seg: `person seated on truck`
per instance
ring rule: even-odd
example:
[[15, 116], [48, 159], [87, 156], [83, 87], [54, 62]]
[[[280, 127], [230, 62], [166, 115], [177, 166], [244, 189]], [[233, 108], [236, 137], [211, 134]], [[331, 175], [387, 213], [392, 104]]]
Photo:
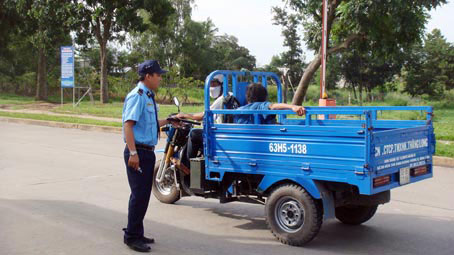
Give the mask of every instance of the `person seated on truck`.
[[[301, 106], [293, 105], [282, 103], [272, 103], [266, 100], [268, 96], [267, 89], [260, 83], [251, 83], [247, 88], [246, 97], [248, 104], [237, 108], [237, 110], [290, 110], [294, 111], [297, 115], [301, 116], [305, 114], [305, 109]], [[254, 123], [254, 116], [251, 114], [239, 114], [234, 116], [234, 123], [241, 124], [250, 124]], [[260, 123], [255, 124], [276, 124], [276, 119], [275, 115], [261, 114], [259, 118], [260, 118]]]
[[[233, 93], [229, 92], [227, 97], [223, 97], [223, 80], [224, 76], [221, 74], [215, 75], [210, 84], [210, 97], [216, 100], [209, 106], [211, 110], [222, 110], [224, 105], [229, 109], [229, 104], [232, 102], [238, 101], [233, 97]], [[199, 152], [203, 153], [203, 129], [193, 129], [190, 133], [188, 140], [186, 154], [187, 158], [183, 157], [182, 162], [185, 166], [189, 167], [189, 159], [197, 157]], [[176, 115], [177, 118], [184, 119], [191, 119], [197, 121], [202, 121], [204, 117], [205, 112], [198, 112], [200, 113], [188, 114], [180, 113]], [[215, 123], [223, 123], [224, 116], [220, 114], [214, 114], [214, 119]], [[236, 109], [238, 107], [232, 106]]]

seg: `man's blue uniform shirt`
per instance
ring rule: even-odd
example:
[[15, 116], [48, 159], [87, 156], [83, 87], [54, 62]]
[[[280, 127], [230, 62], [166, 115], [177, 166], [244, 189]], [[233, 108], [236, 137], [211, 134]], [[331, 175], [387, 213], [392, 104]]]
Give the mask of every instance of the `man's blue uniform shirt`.
[[[237, 110], [269, 110], [269, 108], [271, 104], [270, 102], [254, 102], [256, 103], [251, 103], [237, 108]], [[234, 115], [234, 123], [243, 124], [252, 124], [254, 121], [254, 116], [252, 115]], [[266, 119], [268, 115], [264, 114], [260, 114], [259, 118], [262, 124], [272, 124], [270, 120]]]
[[[135, 121], [136, 122], [133, 129], [136, 144], [143, 144], [151, 146], [155, 146], [158, 141], [158, 132], [156, 116], [153, 95], [153, 91], [150, 90], [140, 81], [135, 88], [126, 96], [124, 104], [122, 116], [123, 128], [123, 138], [124, 136], [124, 123], [129, 120]], [[158, 108], [156, 104], [156, 111]]]

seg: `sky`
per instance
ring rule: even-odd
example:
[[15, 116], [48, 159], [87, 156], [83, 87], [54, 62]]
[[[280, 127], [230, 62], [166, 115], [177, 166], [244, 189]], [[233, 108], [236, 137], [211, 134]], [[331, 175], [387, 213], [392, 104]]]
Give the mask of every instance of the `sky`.
[[[195, 21], [203, 21], [210, 18], [218, 29], [218, 34], [228, 34], [237, 37], [240, 45], [249, 49], [251, 54], [257, 58], [257, 66], [262, 66], [269, 63], [273, 55], [277, 55], [284, 51], [283, 40], [280, 27], [272, 24], [272, 19], [271, 6], [282, 6], [282, 0], [195, 0], [192, 17]], [[430, 12], [431, 18], [426, 27], [427, 31], [431, 31], [435, 28], [439, 28], [448, 41], [454, 42], [454, 29], [450, 28], [454, 22], [454, 1], [449, 1], [449, 3], [438, 8]], [[310, 59], [313, 53], [311, 52], [306, 52], [306, 59]]]

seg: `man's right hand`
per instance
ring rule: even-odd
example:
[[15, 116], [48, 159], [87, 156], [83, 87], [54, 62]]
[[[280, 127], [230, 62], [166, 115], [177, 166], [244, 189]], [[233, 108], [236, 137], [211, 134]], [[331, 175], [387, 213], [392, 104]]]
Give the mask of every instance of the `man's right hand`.
[[130, 156], [128, 162], [128, 166], [136, 170], [140, 169], [139, 168], [139, 157], [137, 153], [136, 155]]

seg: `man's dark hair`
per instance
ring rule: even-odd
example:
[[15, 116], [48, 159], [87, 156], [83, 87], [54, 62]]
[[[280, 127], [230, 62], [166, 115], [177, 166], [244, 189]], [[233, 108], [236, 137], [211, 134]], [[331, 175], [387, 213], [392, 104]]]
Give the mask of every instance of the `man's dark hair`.
[[[145, 79], [146, 74], [142, 76], [139, 76], [138, 82], [139, 81], [144, 81]], [[146, 73], [149, 74], [152, 76], [156, 73], [154, 72], [152, 73]]]
[[260, 83], [252, 83], [247, 87], [246, 98], [248, 103], [261, 102], [265, 102], [267, 99], [267, 91], [265, 87]]

